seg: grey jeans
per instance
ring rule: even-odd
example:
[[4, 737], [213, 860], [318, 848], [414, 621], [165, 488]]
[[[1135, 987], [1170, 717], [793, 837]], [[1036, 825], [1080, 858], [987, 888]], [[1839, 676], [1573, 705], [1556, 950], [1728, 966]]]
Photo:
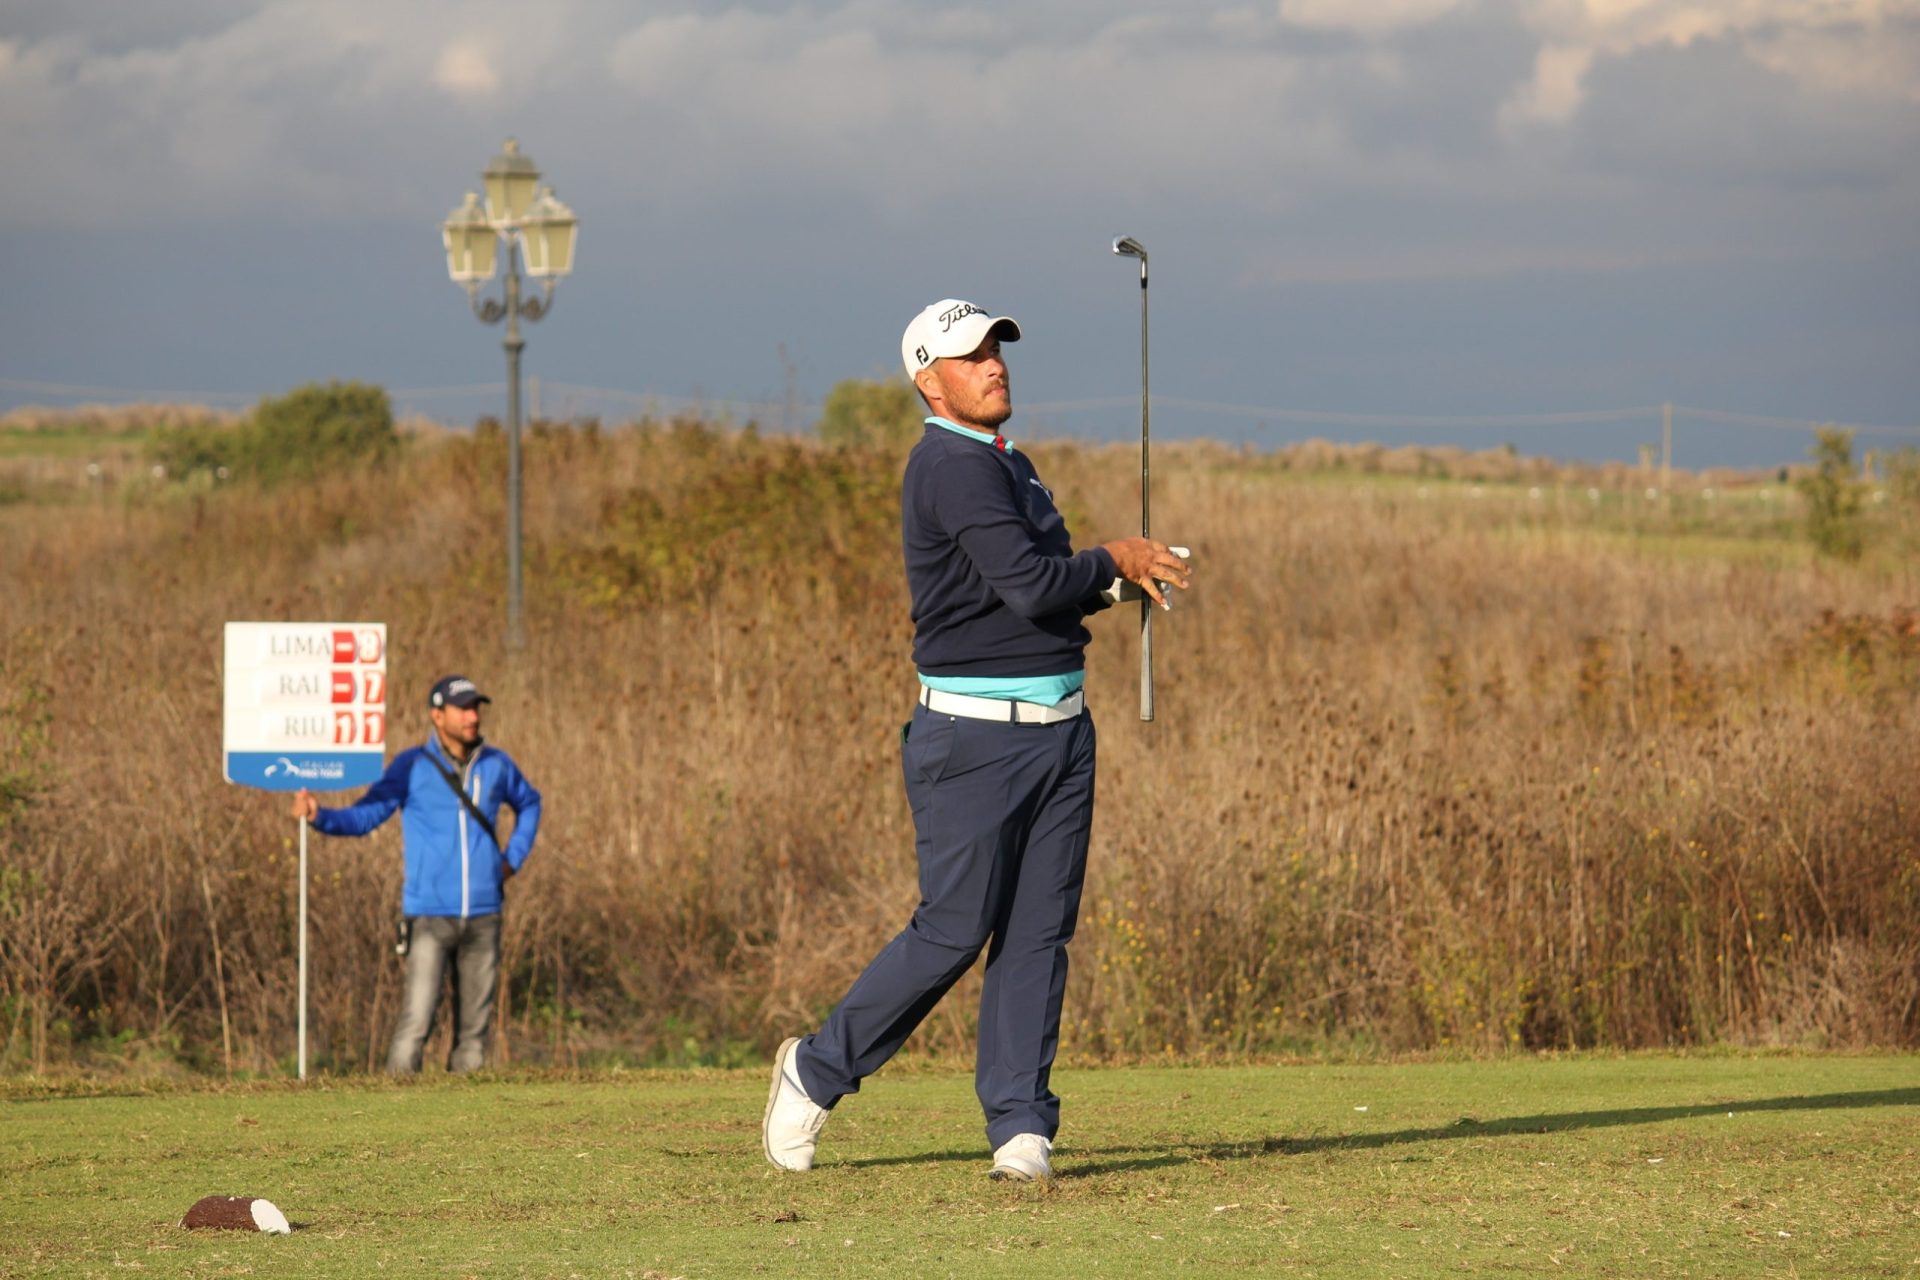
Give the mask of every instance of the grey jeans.
[[500, 915], [471, 917], [425, 916], [412, 918], [402, 1005], [389, 1050], [388, 1071], [398, 1074], [417, 1073], [421, 1068], [425, 1042], [432, 1028], [444, 978], [451, 967], [453, 983], [453, 1035], [447, 1070], [459, 1072], [482, 1066], [490, 1044], [500, 951]]

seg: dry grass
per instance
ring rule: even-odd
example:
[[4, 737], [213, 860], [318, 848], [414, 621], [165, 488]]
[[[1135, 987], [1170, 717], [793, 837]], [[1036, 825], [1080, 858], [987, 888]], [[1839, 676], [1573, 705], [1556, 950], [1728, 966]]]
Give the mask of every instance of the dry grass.
[[[1639, 492], [1380, 478], [1327, 483], [1264, 456], [1198, 444], [1156, 451], [1155, 527], [1195, 546], [1203, 577], [1159, 631], [1160, 721], [1138, 724], [1131, 616], [1096, 620], [1088, 681], [1103, 735], [1098, 819], [1064, 1047], [1070, 1055], [1716, 1043], [1911, 1046], [1920, 1040], [1920, 779], [1911, 768], [1920, 654], [1907, 561], [1884, 555], [1845, 569], [1814, 561], [1791, 532], [1790, 497], [1645, 504]], [[37, 801], [0, 819], [0, 1031], [8, 1061], [46, 1067], [108, 1053], [255, 1071], [292, 1053], [293, 829], [280, 800], [226, 786], [219, 775], [220, 626], [233, 618], [371, 618], [389, 623], [398, 691], [464, 668], [497, 698], [489, 730], [547, 795], [542, 841], [510, 907], [503, 1045], [512, 1061], [739, 1061], [821, 1015], [914, 902], [914, 871], [895, 748], [912, 681], [890, 462], [684, 425], [629, 431], [536, 433], [527, 451], [530, 649], [500, 649], [502, 447], [497, 437], [421, 440], [396, 470], [270, 493], [142, 488], [0, 507], [0, 779], [25, 778]], [[387, 944], [400, 867], [395, 825], [367, 841], [315, 841], [313, 1040], [323, 1066], [348, 1071], [380, 1062], [398, 980]], [[1053, 444], [1037, 457], [1082, 543], [1125, 534], [1137, 497], [1129, 451]], [[966, 984], [915, 1042], [938, 1053], [970, 1042]], [[51, 745], [36, 753], [25, 730], [43, 690]]]

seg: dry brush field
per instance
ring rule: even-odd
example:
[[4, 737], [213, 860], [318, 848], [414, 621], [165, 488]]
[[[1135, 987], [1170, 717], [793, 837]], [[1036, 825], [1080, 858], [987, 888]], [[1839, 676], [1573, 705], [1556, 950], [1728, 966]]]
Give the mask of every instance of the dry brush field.
[[[1159, 721], [1138, 723], [1133, 613], [1095, 619], [1088, 685], [1102, 740], [1098, 818], [1062, 1049], [1078, 1058], [1739, 1043], [1911, 1047], [1920, 1042], [1919, 592], [1907, 558], [1880, 549], [1855, 566], [1816, 560], [1792, 525], [1787, 490], [1646, 503], [1637, 491], [1298, 474], [1255, 452], [1194, 444], [1155, 451], [1155, 529], [1196, 549], [1197, 586], [1158, 627]], [[894, 486], [898, 460], [685, 424], [535, 433], [527, 450], [529, 648], [501, 648], [503, 446], [491, 435], [415, 443], [392, 468], [270, 491], [125, 482], [69, 494], [29, 491], [0, 506], [0, 1041], [12, 1070], [142, 1062], [250, 1072], [282, 1068], [293, 1050], [295, 832], [282, 801], [221, 780], [219, 644], [226, 620], [367, 618], [390, 624], [395, 745], [425, 734], [424, 689], [443, 670], [468, 671], [495, 697], [488, 735], [517, 758], [547, 798], [539, 849], [511, 890], [501, 1045], [511, 1062], [742, 1061], [821, 1015], [915, 901], [915, 879], [896, 748], [913, 689]], [[400, 976], [389, 946], [399, 880], [398, 823], [367, 840], [313, 844], [313, 1046], [323, 1070], [362, 1070], [381, 1062]], [[1131, 451], [1060, 443], [1033, 451], [1082, 543], [1124, 535], [1138, 499]], [[970, 1042], [970, 978], [914, 1042], [938, 1054]]]

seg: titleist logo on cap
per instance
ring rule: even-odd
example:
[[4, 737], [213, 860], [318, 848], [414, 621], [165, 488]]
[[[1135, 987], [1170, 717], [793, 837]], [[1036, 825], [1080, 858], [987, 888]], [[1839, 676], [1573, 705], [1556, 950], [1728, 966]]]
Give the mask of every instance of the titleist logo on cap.
[[954, 323], [970, 315], [979, 314], [986, 314], [985, 309], [970, 303], [962, 303], [957, 306], [941, 312], [938, 318], [941, 323], [941, 332], [948, 332]]

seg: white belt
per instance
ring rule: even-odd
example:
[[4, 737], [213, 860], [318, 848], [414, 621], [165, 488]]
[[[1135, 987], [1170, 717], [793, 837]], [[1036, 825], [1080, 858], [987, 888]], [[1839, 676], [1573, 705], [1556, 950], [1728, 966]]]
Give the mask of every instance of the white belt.
[[1083, 692], [1077, 691], [1056, 705], [975, 696], [940, 691], [922, 685], [918, 702], [934, 713], [1008, 723], [1035, 724], [1053, 724], [1082, 715], [1084, 708]]

